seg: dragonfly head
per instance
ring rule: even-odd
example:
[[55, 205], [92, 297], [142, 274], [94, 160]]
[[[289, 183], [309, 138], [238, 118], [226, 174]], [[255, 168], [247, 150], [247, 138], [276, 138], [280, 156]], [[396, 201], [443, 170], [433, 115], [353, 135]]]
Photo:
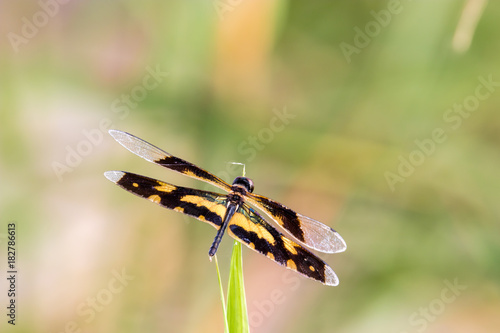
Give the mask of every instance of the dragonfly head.
[[239, 186], [245, 188], [248, 192], [252, 193], [254, 189], [254, 185], [252, 180], [246, 177], [236, 177], [231, 185], [236, 186], [234, 185]]

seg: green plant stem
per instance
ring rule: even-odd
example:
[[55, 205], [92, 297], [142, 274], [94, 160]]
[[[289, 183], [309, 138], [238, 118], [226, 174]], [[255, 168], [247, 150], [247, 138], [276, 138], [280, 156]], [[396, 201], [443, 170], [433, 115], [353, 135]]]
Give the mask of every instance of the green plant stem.
[[247, 333], [249, 332], [249, 325], [243, 275], [241, 243], [235, 241], [233, 247], [233, 252], [231, 260], [231, 264], [227, 295], [228, 299], [227, 304], [227, 320], [229, 324], [230, 332]]
[[221, 299], [223, 310], [225, 325], [225, 332], [227, 333], [231, 332], [229, 330], [227, 315], [225, 303], [225, 299], [224, 294], [219, 267], [217, 257], [217, 255], [214, 256], [215, 260], [215, 261], [217, 273], [221, 297]]

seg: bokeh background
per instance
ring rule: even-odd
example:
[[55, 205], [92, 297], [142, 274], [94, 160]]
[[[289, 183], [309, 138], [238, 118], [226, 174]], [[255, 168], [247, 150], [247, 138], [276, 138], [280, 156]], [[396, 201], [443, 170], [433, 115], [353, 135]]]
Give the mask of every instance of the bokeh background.
[[[149, 163], [123, 149], [106, 132], [107, 127], [125, 130], [230, 181], [242, 172], [228, 162], [245, 162], [247, 175], [255, 181], [257, 191], [337, 229], [349, 245], [345, 254], [321, 255], [338, 273], [341, 285], [331, 288], [301, 277], [244, 248], [244, 273], [252, 332], [430, 332], [497, 332], [500, 325], [500, 209], [497, 202], [500, 191], [500, 134], [499, 2], [483, 0], [361, 1], [210, 0], [200, 1], [0, 1], [0, 138], [0, 229], [2, 277], [6, 274], [7, 223], [17, 224], [18, 267], [17, 326], [6, 324], [7, 284], [1, 277], [2, 332], [223, 332], [223, 320], [215, 267], [206, 256], [216, 231], [211, 227], [128, 194], [102, 177], [105, 170], [128, 170], [185, 186], [215, 189]], [[227, 280], [232, 241], [227, 235], [218, 253], [223, 280]]]

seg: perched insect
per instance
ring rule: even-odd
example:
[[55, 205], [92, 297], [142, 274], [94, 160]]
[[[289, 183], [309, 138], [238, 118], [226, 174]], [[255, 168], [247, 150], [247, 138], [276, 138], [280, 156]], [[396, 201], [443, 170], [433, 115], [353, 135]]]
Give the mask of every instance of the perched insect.
[[106, 171], [105, 177], [130, 192], [165, 207], [191, 216], [209, 224], [218, 230], [209, 252], [210, 257], [214, 256], [226, 229], [230, 236], [279, 264], [326, 285], [337, 286], [339, 281], [334, 271], [322, 260], [302, 246], [286, 237], [269, 224], [254, 210], [246, 203], [251, 203], [263, 211], [302, 244], [310, 248], [327, 253], [345, 252], [346, 245], [341, 236], [331, 228], [315, 220], [297, 213], [287, 207], [264, 196], [253, 194], [254, 186], [252, 181], [245, 177], [236, 177], [231, 186], [218, 177], [186, 161], [176, 157], [128, 133], [116, 130], [108, 131], [117, 142], [135, 154], [149, 161], [191, 177], [204, 181], [229, 192], [224, 194], [177, 186], [136, 174], [120, 171]]

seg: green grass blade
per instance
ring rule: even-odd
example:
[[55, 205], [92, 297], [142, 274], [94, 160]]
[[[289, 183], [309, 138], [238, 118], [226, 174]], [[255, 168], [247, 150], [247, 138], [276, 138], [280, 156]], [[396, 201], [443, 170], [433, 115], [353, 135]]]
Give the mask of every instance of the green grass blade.
[[221, 297], [221, 299], [223, 310], [225, 325], [225, 332], [228, 333], [230, 332], [229, 329], [228, 323], [226, 310], [224, 293], [222, 284], [221, 279], [220, 272], [218, 264], [217, 255], [215, 255], [215, 261], [218, 279]]
[[243, 277], [242, 258], [241, 243], [234, 241], [233, 250], [231, 261], [228, 289], [227, 312], [227, 321], [229, 325], [229, 332], [245, 333], [249, 333], [249, 325]]

